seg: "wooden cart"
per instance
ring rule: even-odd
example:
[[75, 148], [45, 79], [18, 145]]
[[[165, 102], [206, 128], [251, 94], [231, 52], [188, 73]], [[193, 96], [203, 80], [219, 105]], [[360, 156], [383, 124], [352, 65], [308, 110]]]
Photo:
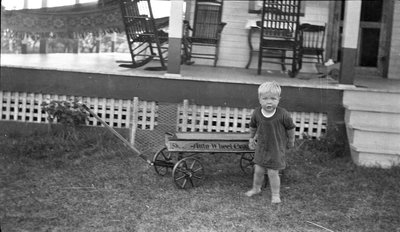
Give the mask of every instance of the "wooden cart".
[[198, 186], [204, 178], [204, 168], [200, 161], [192, 156], [201, 153], [232, 153], [241, 155], [240, 166], [243, 172], [247, 173], [252, 172], [253, 167], [254, 151], [249, 148], [248, 144], [250, 134], [230, 133], [189, 132], [170, 134], [166, 134], [165, 141], [166, 146], [159, 150], [154, 156], [152, 161], [116, 131], [105, 122], [85, 104], [80, 103], [80, 106], [87, 111], [99, 121], [111, 132], [136, 154], [150, 165], [154, 166], [155, 170], [159, 175], [164, 176], [171, 170], [174, 182], [178, 188], [188, 188]]
[[165, 141], [166, 146], [161, 149], [154, 155], [153, 164], [156, 172], [160, 175], [165, 176], [170, 170], [172, 173], [173, 180], [177, 187], [182, 189], [194, 187], [200, 185], [204, 178], [204, 168], [201, 162], [192, 156], [201, 153], [229, 153], [241, 155], [240, 166], [243, 172], [247, 173], [252, 172], [253, 165], [254, 151], [250, 149], [248, 145], [250, 136], [249, 134], [231, 133], [188, 132], [183, 133], [167, 134]]

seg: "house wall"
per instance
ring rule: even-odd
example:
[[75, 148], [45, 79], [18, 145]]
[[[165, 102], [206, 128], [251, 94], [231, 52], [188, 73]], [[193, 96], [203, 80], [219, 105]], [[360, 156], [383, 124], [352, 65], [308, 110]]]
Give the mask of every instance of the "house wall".
[[[253, 13], [248, 13], [249, 5], [249, 1], [235, 1], [225, 0], [223, 4], [223, 16], [222, 21], [227, 23], [222, 32], [222, 35], [220, 47], [220, 56], [217, 65], [220, 66], [244, 68], [246, 65], [249, 58], [248, 31], [245, 27], [248, 20], [259, 20], [260, 16]], [[301, 23], [308, 23], [320, 25], [323, 25], [328, 22], [329, 1], [303, 1], [302, 4], [305, 4], [305, 14], [300, 19]], [[280, 70], [280, 65], [264, 63], [263, 67], [271, 69]], [[196, 64], [212, 65], [212, 60], [196, 59]], [[190, 17], [191, 25], [193, 25], [192, 21], [194, 9], [194, 0], [191, 6], [188, 7], [190, 13], [186, 14]], [[253, 59], [250, 68], [257, 68], [257, 54], [253, 54]], [[257, 49], [259, 40], [258, 38], [259, 34], [255, 34], [253, 37], [253, 46]], [[310, 64], [305, 64], [302, 71], [306, 71], [315, 68]]]
[[400, 79], [400, 74], [399, 76], [400, 70], [400, 1], [395, 1], [393, 19], [392, 36], [391, 41], [391, 45], [389, 63], [388, 78], [391, 79]]

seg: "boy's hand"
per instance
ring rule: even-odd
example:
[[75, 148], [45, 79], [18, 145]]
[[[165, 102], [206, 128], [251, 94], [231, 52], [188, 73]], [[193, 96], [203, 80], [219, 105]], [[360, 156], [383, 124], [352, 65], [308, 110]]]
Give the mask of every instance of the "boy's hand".
[[249, 141], [249, 148], [253, 150], [255, 149], [257, 143], [255, 138], [250, 138]]
[[286, 145], [286, 146], [288, 149], [296, 147], [295, 146], [295, 129], [289, 129], [291, 130], [287, 130], [288, 142]]
[[295, 141], [294, 140], [292, 141], [288, 141], [287, 146], [288, 149], [294, 148], [295, 146]]

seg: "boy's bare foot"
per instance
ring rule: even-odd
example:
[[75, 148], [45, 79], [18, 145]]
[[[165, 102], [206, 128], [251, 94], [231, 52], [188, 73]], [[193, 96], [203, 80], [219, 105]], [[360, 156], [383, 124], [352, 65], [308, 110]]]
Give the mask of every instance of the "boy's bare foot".
[[282, 202], [279, 196], [273, 196], [271, 202], [271, 204], [277, 204]]
[[261, 192], [261, 190], [259, 189], [252, 189], [248, 191], [245, 193], [246, 196], [251, 197], [257, 194], [260, 194]]

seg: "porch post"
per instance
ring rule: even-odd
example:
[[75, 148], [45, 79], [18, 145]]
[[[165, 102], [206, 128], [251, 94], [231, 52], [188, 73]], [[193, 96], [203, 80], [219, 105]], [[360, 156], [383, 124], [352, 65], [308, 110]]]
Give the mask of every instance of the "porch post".
[[354, 83], [355, 69], [357, 54], [358, 38], [360, 21], [361, 7], [362, 0], [354, 0], [350, 1], [345, 1], [345, 9], [343, 27], [343, 38], [342, 47], [340, 75], [339, 82], [341, 84], [348, 84], [352, 85]]
[[[47, 33], [42, 33], [40, 34], [40, 38], [39, 45], [40, 43], [39, 49], [39, 53], [42, 54], [46, 54], [48, 49], [46, 34]], [[47, 8], [48, 4], [47, 0], [42, 0], [42, 8]]]
[[47, 0], [42, 0], [42, 8], [47, 8], [48, 4]]
[[[23, 39], [21, 41], [21, 54], [27, 54], [27, 47], [28, 49], [27, 43], [28, 41], [26, 33], [25, 32]], [[28, 9], [28, 0], [24, 0], [23, 9]]]
[[168, 65], [167, 74], [180, 74], [181, 58], [182, 31], [183, 23], [183, 0], [171, 0], [171, 8], [169, 22], [169, 35], [168, 58]]
[[48, 51], [48, 45], [46, 35], [46, 33], [42, 33], [40, 34], [39, 49], [39, 53], [42, 54], [46, 54]]
[[22, 40], [21, 41], [21, 54], [27, 54], [28, 52], [28, 37], [26, 33], [24, 33], [24, 36]]
[[111, 42], [111, 52], [115, 52], [117, 37], [117, 33], [115, 32], [112, 33]]

